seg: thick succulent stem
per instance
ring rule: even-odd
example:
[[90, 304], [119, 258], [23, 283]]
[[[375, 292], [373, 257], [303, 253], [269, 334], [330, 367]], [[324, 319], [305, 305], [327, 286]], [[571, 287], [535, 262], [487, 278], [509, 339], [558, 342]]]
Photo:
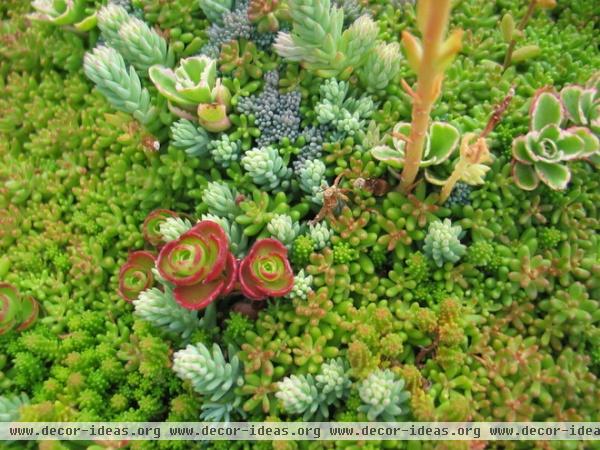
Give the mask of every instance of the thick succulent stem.
[[[517, 29], [520, 33], [524, 30], [527, 24], [532, 16], [538, 2], [538, 0], [530, 0], [527, 11], [524, 16], [518, 24]], [[503, 72], [510, 67], [513, 53], [515, 49], [517, 40], [516, 37], [513, 37], [510, 42], [505, 57], [503, 64]]]
[[[423, 52], [418, 71], [417, 90], [413, 97], [412, 122], [410, 135], [407, 143], [406, 158], [401, 178], [401, 188], [406, 191], [412, 186], [419, 171], [426, 135], [429, 125], [431, 109], [440, 92], [443, 75], [443, 71], [439, 64], [439, 60], [444, 42], [443, 38], [448, 25], [451, 6], [451, 0], [439, 0], [426, 7], [428, 11], [423, 35]], [[430, 0], [420, 0], [425, 3]]]

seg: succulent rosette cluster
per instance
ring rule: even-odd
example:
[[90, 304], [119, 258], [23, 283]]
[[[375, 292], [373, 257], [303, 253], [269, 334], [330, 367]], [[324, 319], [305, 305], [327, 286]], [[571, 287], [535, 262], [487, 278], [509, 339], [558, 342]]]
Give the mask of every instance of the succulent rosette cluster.
[[287, 295], [293, 288], [294, 276], [288, 257], [286, 247], [278, 240], [271, 238], [257, 240], [246, 257], [241, 260], [236, 259], [230, 249], [229, 238], [220, 224], [211, 220], [202, 220], [176, 238], [165, 243], [160, 231], [160, 225], [170, 218], [179, 217], [174, 211], [159, 209], [150, 213], [143, 224], [143, 234], [149, 244], [160, 247], [157, 258], [151, 251], [142, 250], [131, 253], [119, 272], [119, 293], [127, 301], [133, 301], [144, 291], [152, 287], [155, 280], [152, 269], [156, 268], [160, 278], [172, 288], [173, 297], [178, 304], [187, 309], [194, 310], [204, 309], [218, 298], [226, 296], [235, 291], [254, 301], [260, 301], [270, 297], [281, 297]]
[[18, 331], [22, 331], [30, 327], [35, 321], [39, 313], [39, 304], [32, 296], [22, 296], [16, 287], [8, 283], [0, 283], [0, 335], [4, 334], [12, 330]]
[[203, 309], [219, 297], [230, 293], [234, 286], [237, 262], [229, 250], [228, 238], [219, 224], [209, 220], [204, 220], [199, 222], [191, 229], [175, 240], [168, 242], [161, 250], [156, 263], [158, 271], [163, 278], [174, 285], [173, 293], [176, 301], [182, 306], [188, 309]]

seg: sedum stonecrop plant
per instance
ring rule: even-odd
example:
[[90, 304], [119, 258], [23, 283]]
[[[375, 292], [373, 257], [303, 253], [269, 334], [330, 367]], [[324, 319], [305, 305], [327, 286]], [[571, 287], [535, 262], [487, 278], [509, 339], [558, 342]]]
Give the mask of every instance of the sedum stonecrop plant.
[[[138, 422], [331, 420], [336, 421], [592, 421], [597, 419], [600, 329], [598, 316], [599, 94], [597, 13], [591, 2], [444, 0], [376, 2], [353, 0], [176, 0], [33, 1], [0, 3], [0, 420]], [[572, 450], [585, 450], [587, 443], [571, 441]], [[184, 448], [185, 444], [161, 443], [160, 448]], [[262, 449], [264, 444], [250, 441], [242, 447]]]
[[321, 77], [337, 77], [347, 80], [353, 73], [358, 72], [360, 81], [368, 88], [373, 90], [385, 88], [399, 71], [400, 52], [397, 46], [377, 42], [377, 24], [369, 15], [363, 15], [356, 19], [347, 29], [343, 31], [344, 19], [344, 10], [332, 5], [329, 0], [308, 1], [304, 0], [289, 0], [288, 5], [292, 23], [291, 33], [280, 32], [274, 46], [278, 54], [287, 60], [301, 63], [303, 67]]

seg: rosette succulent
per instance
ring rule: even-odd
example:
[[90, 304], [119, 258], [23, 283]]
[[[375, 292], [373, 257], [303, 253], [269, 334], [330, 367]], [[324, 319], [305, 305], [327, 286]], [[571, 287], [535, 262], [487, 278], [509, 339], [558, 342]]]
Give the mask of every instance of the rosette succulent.
[[154, 281], [154, 277], [152, 273], [155, 263], [155, 257], [151, 252], [145, 251], [136, 251], [129, 254], [127, 260], [121, 267], [119, 273], [119, 294], [125, 301], [130, 302], [136, 299], [141, 292], [152, 287]]
[[159, 65], [152, 66], [149, 71], [149, 75], [159, 92], [168, 99], [171, 110], [178, 116], [192, 120], [197, 119], [206, 130], [213, 132], [221, 132], [232, 126], [227, 114], [229, 109], [231, 96], [229, 91], [217, 76], [217, 60], [201, 55], [182, 59], [175, 70]]
[[[441, 122], [433, 122], [430, 127], [426, 137], [422, 159], [420, 164], [421, 168], [440, 164], [448, 160], [458, 146], [460, 138], [460, 133], [455, 127], [447, 123]], [[378, 145], [371, 150], [372, 156], [393, 168], [398, 169], [403, 168], [405, 161], [405, 152], [408, 138], [411, 132], [411, 123], [401, 122], [395, 125], [391, 134], [392, 138], [393, 148], [387, 145]]]
[[176, 240], [168, 242], [161, 250], [157, 259], [156, 266], [161, 276], [174, 285], [173, 294], [176, 301], [185, 308], [192, 309], [203, 309], [215, 300], [218, 296], [227, 294], [234, 288], [236, 261], [229, 251], [228, 238], [219, 224], [209, 220], [204, 220], [199, 222]]
[[8, 283], [4, 283], [0, 282], [0, 335], [4, 334], [11, 330], [22, 331], [30, 327], [36, 321], [39, 311], [39, 305], [37, 301], [30, 296], [22, 296], [16, 287]]
[[242, 293], [248, 298], [256, 301], [263, 300], [269, 297], [281, 297], [286, 295], [293, 289], [294, 275], [288, 260], [286, 247], [276, 239], [268, 238], [256, 241], [248, 254], [240, 264], [238, 274]]
[[[518, 187], [525, 190], [535, 190], [541, 181], [553, 190], [564, 190], [572, 177], [567, 162], [589, 157], [597, 153], [600, 148], [600, 141], [588, 128], [578, 126], [567, 129], [560, 128], [565, 119], [565, 107], [557, 94], [543, 89], [537, 93], [533, 100], [530, 110], [530, 130], [528, 134], [518, 137], [513, 141], [512, 154], [514, 159], [513, 176]], [[573, 114], [580, 114], [573, 98], [578, 94], [568, 89], [566, 96], [569, 106], [567, 111], [571, 110]], [[583, 120], [583, 116], [575, 116], [579, 120]]]

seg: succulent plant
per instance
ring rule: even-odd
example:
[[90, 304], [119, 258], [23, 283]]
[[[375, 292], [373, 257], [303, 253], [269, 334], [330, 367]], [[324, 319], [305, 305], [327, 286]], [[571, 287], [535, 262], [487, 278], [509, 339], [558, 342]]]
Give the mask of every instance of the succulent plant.
[[256, 24], [257, 28], [260, 33], [269, 32], [275, 32], [279, 30], [281, 20], [289, 20], [289, 14], [287, 2], [282, 0], [250, 0], [248, 10], [248, 16], [251, 22]]
[[184, 308], [177, 304], [174, 299], [171, 292], [167, 289], [163, 291], [156, 288], [143, 290], [133, 302], [135, 309], [135, 315], [157, 327], [166, 331], [177, 335], [186, 340], [199, 328], [200, 322], [195, 312]]
[[241, 382], [241, 365], [237, 356], [231, 356], [230, 361], [226, 362], [222, 350], [217, 344], [213, 344], [212, 351], [200, 342], [195, 345], [188, 345], [185, 349], [177, 351], [173, 356], [173, 369], [179, 377], [190, 382], [194, 390], [200, 394], [205, 396], [213, 402], [221, 401], [229, 395]]
[[300, 224], [294, 221], [289, 215], [284, 214], [280, 214], [273, 217], [267, 225], [267, 231], [275, 238], [284, 244], [286, 247], [290, 248], [294, 240], [300, 232]]
[[215, 222], [206, 220], [199, 222], [176, 240], [168, 242], [161, 250], [156, 261], [156, 266], [161, 276], [166, 280], [174, 284], [173, 294], [176, 301], [182, 306], [189, 309], [204, 309], [221, 295], [225, 295], [232, 291], [234, 287], [237, 261], [229, 252], [228, 239], [220, 225]]
[[449, 219], [444, 219], [444, 221], [435, 221], [430, 224], [423, 249], [426, 254], [434, 260], [438, 267], [442, 267], [445, 261], [456, 262], [466, 253], [466, 248], [459, 240], [462, 230], [459, 225], [453, 226]]
[[[427, 167], [440, 164], [448, 160], [458, 147], [460, 136], [459, 131], [453, 126], [447, 123], [441, 122], [433, 122], [426, 136], [420, 167]], [[392, 138], [393, 148], [387, 145], [381, 145], [374, 147], [371, 151], [372, 156], [393, 168], [399, 169], [403, 167], [405, 163], [405, 153], [407, 144], [411, 131], [411, 123], [401, 122], [395, 125], [392, 132]]]
[[29, 398], [25, 392], [20, 394], [4, 395], [0, 396], [0, 422], [9, 422], [18, 421], [20, 416], [20, 408], [30, 403]]
[[408, 412], [408, 408], [406, 404], [410, 397], [410, 393], [404, 390], [404, 380], [396, 378], [393, 372], [389, 370], [379, 370], [370, 374], [359, 386], [359, 394], [363, 404], [359, 409], [367, 414], [367, 418], [372, 421], [378, 419], [385, 421], [396, 421]]
[[282, 403], [284, 410], [288, 413], [294, 415], [302, 415], [303, 420], [308, 420], [317, 413], [320, 406], [319, 398], [319, 394], [315, 385], [312, 375], [291, 375], [278, 383], [278, 390], [275, 395]]
[[9, 283], [4, 282], [0, 282], [0, 335], [7, 333], [11, 330], [22, 331], [33, 325], [37, 318], [39, 313], [39, 304], [32, 296], [22, 296], [16, 287]]
[[28, 15], [29, 19], [40, 21], [49, 22], [55, 25], [61, 26], [74, 24], [82, 20], [85, 16], [85, 10], [86, 4], [85, 0], [73, 0], [69, 1], [63, 0], [35, 0], [30, 4], [37, 12]]
[[197, 56], [182, 59], [175, 71], [160, 65], [155, 65], [150, 68], [149, 75], [158, 90], [169, 102], [172, 111], [181, 117], [193, 120], [197, 119], [202, 126], [209, 131], [214, 132], [224, 131], [231, 126], [227, 113], [229, 108], [231, 95], [228, 89], [221, 84], [221, 80], [217, 76], [216, 61], [206, 56]]
[[272, 146], [252, 149], [245, 154], [242, 159], [242, 164], [244, 168], [250, 175], [256, 184], [268, 190], [273, 190], [281, 186], [284, 187], [289, 183], [288, 180], [292, 173], [292, 169], [288, 167], [286, 162], [279, 154], [276, 148]]
[[180, 119], [172, 124], [170, 129], [172, 137], [172, 144], [176, 147], [183, 149], [188, 155], [197, 157], [204, 156], [208, 153], [210, 139], [204, 128], [199, 128], [192, 122], [186, 119]]
[[84, 72], [96, 85], [97, 89], [101, 92], [116, 109], [131, 114], [144, 125], [151, 127], [156, 126], [158, 119], [158, 109], [152, 104], [149, 92], [142, 86], [138, 75], [132, 66], [128, 70], [120, 53], [111, 47], [101, 46], [96, 48], [90, 53], [86, 53], [84, 60]]
[[150, 244], [156, 246], [165, 242], [161, 230], [161, 226], [167, 219], [179, 217], [176, 213], [167, 209], [156, 209], [149, 213], [144, 220], [142, 227], [142, 233], [146, 241]]
[[124, 300], [130, 302], [136, 299], [141, 292], [152, 287], [154, 280], [152, 269], [155, 264], [155, 255], [147, 251], [136, 251], [130, 253], [126, 261], [121, 267], [119, 273], [119, 294]]
[[213, 23], [222, 24], [224, 14], [229, 12], [233, 9], [234, 1], [232, 0], [199, 0], [199, 5], [206, 17]]
[[517, 138], [513, 141], [512, 153], [514, 160], [513, 175], [515, 182], [521, 189], [532, 190], [538, 187], [540, 180], [553, 190], [564, 190], [572, 177], [567, 162], [587, 157], [592, 155], [600, 150], [600, 140], [585, 127], [576, 127], [565, 130], [561, 128], [564, 118], [564, 107], [558, 95], [548, 91], [538, 91], [532, 102], [530, 110], [530, 130], [528, 134]]
[[257, 240], [239, 266], [239, 281], [242, 293], [248, 298], [255, 301], [262, 300], [268, 297], [281, 297], [286, 295], [293, 289], [294, 277], [287, 255], [287, 250], [281, 242], [271, 238]]

